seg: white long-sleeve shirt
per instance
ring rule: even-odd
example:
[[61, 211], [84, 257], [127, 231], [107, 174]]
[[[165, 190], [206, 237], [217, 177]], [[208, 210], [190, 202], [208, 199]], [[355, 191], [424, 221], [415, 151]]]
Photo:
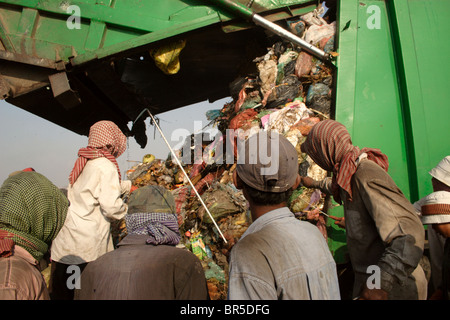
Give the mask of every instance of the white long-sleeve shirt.
[[121, 198], [121, 194], [130, 190], [132, 181], [124, 181], [120, 183], [117, 169], [111, 161], [103, 157], [88, 161], [76, 182], [68, 187], [68, 197], [70, 204], [64, 225], [53, 242], [51, 249], [51, 260], [66, 264], [79, 264], [92, 261], [104, 254], [114, 249], [110, 232], [110, 220], [123, 218], [128, 208]]

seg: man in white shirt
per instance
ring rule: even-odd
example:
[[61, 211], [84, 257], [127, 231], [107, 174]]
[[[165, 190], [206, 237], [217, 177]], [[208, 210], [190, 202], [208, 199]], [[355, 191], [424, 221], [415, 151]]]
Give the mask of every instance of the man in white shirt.
[[99, 121], [90, 128], [88, 146], [79, 150], [79, 156], [69, 177], [68, 197], [70, 205], [64, 226], [54, 241], [51, 248], [52, 272], [50, 292], [52, 299], [73, 299], [73, 294], [77, 283], [74, 277], [83, 270], [87, 263], [114, 249], [110, 232], [110, 220], [115, 219], [122, 219], [127, 212], [127, 206], [120, 197], [131, 190], [131, 181], [121, 181], [120, 171], [116, 159], [126, 150], [126, 137], [112, 121]]

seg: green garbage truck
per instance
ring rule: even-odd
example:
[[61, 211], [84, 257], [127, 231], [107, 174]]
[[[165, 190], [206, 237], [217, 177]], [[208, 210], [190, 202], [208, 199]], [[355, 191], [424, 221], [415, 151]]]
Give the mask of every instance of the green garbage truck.
[[[238, 75], [247, 74], [252, 58], [265, 54], [268, 44], [268, 35], [275, 34], [294, 42], [317, 58], [332, 64], [336, 71], [333, 92], [334, 118], [348, 127], [355, 145], [379, 148], [388, 155], [390, 163], [389, 173], [412, 203], [432, 191], [428, 171], [450, 152], [447, 127], [450, 117], [448, 80], [450, 61], [444, 57], [448, 47], [450, 2], [439, 0], [418, 1], [410, 0], [328, 0], [324, 4], [335, 12], [336, 22], [335, 56], [330, 56], [286, 32], [286, 21], [312, 11], [323, 1], [293, 0], [71, 0], [49, 1], [27, 0], [1, 0], [0, 5], [0, 97], [10, 103], [78, 134], [87, 135], [91, 124], [98, 120], [108, 119], [116, 122], [127, 135], [133, 136], [143, 148], [146, 144], [145, 126], [141, 118], [130, 130], [128, 124], [134, 121], [145, 108], [156, 114], [204, 101], [215, 101], [230, 95], [229, 85]], [[344, 259], [345, 234], [336, 229], [335, 238], [331, 235], [331, 248], [338, 262]], [[160, 68], [155, 63], [155, 55], [171, 52], [170, 63], [161, 62]], [[341, 208], [332, 209], [334, 215], [342, 215]]]

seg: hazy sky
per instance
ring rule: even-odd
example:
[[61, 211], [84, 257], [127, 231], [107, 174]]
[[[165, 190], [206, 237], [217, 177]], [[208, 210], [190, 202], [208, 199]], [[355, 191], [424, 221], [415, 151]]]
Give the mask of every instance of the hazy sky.
[[[69, 175], [77, 157], [78, 149], [86, 146], [88, 141], [87, 136], [82, 136], [34, 115], [0, 99], [0, 145], [2, 149], [0, 156], [0, 185], [6, 179], [11, 172], [30, 167], [43, 174], [58, 187], [67, 187]], [[200, 103], [157, 115], [160, 120], [160, 126], [162, 130], [172, 147], [180, 146], [181, 139], [176, 140], [180, 133], [187, 132], [191, 133], [208, 124], [205, 114], [208, 109], [221, 109], [225, 103], [231, 101], [230, 97], [211, 103], [206, 102]], [[166, 159], [170, 151], [157, 130], [153, 126], [149, 126], [149, 118], [146, 119], [148, 140], [147, 146], [143, 149], [138, 145], [133, 137], [129, 138], [127, 150], [117, 159], [123, 178], [126, 178], [126, 171], [142, 160], [143, 156], [148, 153], [154, 154], [156, 158]]]

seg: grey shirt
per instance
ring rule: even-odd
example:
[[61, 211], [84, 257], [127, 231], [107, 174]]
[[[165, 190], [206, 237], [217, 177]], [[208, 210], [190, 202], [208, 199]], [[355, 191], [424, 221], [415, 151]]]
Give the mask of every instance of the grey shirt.
[[254, 221], [233, 248], [231, 252], [228, 295], [228, 299], [261, 299], [265, 300], [284, 299], [340, 299], [339, 289], [336, 271], [336, 266], [325, 240], [317, 227], [306, 221], [299, 221], [287, 207], [268, 212]]
[[[352, 201], [348, 200], [341, 188], [341, 196], [343, 200], [348, 249], [350, 258], [355, 274], [354, 297], [358, 296], [368, 277], [373, 275], [375, 271], [368, 270], [368, 266], [378, 266], [380, 271], [380, 287], [389, 293], [389, 299], [426, 299], [426, 278], [419, 264], [423, 252], [425, 235], [423, 226], [413, 206], [406, 198], [390, 176], [382, 168], [372, 161], [364, 159], [359, 164], [351, 182], [353, 197]], [[330, 193], [332, 180], [328, 178], [320, 182], [316, 182], [315, 186], [325, 192]]]
[[148, 236], [144, 235], [127, 235], [119, 244], [118, 248], [100, 257], [96, 260], [88, 264], [81, 275], [81, 289], [76, 291], [75, 298], [81, 300], [169, 300], [177, 299], [184, 300], [202, 300], [209, 299], [206, 281], [203, 269], [199, 259], [190, 251], [166, 245], [149, 245], [145, 242]]

